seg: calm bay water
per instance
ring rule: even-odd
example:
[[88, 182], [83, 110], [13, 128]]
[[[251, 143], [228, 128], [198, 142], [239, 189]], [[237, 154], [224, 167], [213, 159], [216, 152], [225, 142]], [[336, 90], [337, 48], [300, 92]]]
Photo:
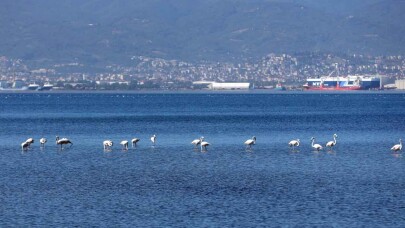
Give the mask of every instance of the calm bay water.
[[[153, 93], [149, 94], [113, 93], [68, 94], [54, 93], [0, 94], [0, 192], [0, 226], [126, 226], [149, 227], [222, 227], [293, 226], [372, 227], [405, 227], [405, 161], [401, 153], [395, 153], [389, 150], [401, 137], [405, 140], [405, 93], [280, 93], [272, 94], [250, 93]], [[333, 151], [314, 152], [309, 144], [312, 136], [322, 145], [331, 140], [334, 133], [338, 134], [338, 142]], [[205, 153], [194, 149], [190, 142], [202, 135], [211, 144]], [[72, 139], [74, 146], [60, 151], [54, 141], [56, 135]], [[118, 142], [141, 137], [138, 147], [123, 151]], [[31, 136], [37, 140], [27, 152], [22, 152], [20, 144]], [[295, 153], [286, 145], [294, 138], [301, 139], [301, 145]], [[257, 136], [257, 144], [248, 151], [242, 143], [253, 136]], [[111, 152], [104, 152], [102, 142], [110, 138], [115, 144]], [[49, 141], [42, 150], [39, 145], [40, 137], [46, 137]], [[152, 134], [157, 134], [157, 145], [153, 148], [149, 139]]]

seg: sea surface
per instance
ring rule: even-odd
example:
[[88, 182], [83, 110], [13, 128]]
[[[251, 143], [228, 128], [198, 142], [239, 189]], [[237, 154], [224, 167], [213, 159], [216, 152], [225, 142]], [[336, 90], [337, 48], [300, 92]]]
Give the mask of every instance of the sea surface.
[[[0, 93], [0, 227], [70, 227], [74, 226], [131, 227], [405, 227], [405, 160], [402, 152], [394, 152], [389, 149], [401, 139], [405, 139], [405, 93], [372, 92], [368, 93], [263, 93], [245, 92], [211, 93]], [[317, 152], [312, 149], [310, 138], [315, 136], [316, 142], [324, 146], [337, 133], [337, 144], [332, 150], [326, 149]], [[210, 143], [206, 152], [194, 147], [190, 142], [202, 136]], [[125, 151], [119, 143], [136, 137], [141, 139], [137, 147]], [[55, 143], [56, 135], [69, 138], [74, 144], [61, 149]], [[27, 151], [22, 151], [20, 144], [31, 137], [36, 140]], [[288, 147], [288, 141], [299, 138], [302, 144], [294, 151]], [[249, 150], [243, 142], [255, 135], [258, 142]], [[105, 151], [102, 144], [107, 138], [115, 142], [111, 150]], [[38, 142], [42, 136], [49, 140], [43, 149]], [[150, 140], [152, 134], [157, 134], [157, 143], [154, 147]]]

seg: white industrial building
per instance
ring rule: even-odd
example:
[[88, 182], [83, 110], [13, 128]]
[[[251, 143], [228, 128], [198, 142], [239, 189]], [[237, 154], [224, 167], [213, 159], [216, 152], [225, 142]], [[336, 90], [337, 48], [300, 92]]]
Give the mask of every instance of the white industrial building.
[[206, 85], [207, 87], [208, 88], [214, 90], [246, 90], [250, 89], [250, 83], [229, 82], [219, 83], [220, 82], [206, 81], [195, 81], [197, 82], [193, 82], [193, 84], [198, 85]]
[[250, 87], [250, 83], [219, 83], [215, 82], [209, 85], [212, 90], [248, 90]]
[[398, 89], [405, 90], [405, 79], [401, 79], [403, 80], [395, 80], [395, 85], [396, 89]]

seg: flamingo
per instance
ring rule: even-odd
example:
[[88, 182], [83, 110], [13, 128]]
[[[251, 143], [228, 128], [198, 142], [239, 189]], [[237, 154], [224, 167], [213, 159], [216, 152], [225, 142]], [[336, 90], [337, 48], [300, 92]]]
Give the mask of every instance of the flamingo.
[[249, 139], [243, 143], [246, 145], [250, 148], [256, 143], [256, 137], [254, 136], [250, 139]]
[[300, 139], [295, 139], [297, 140], [291, 140], [288, 145], [290, 146], [288, 147], [292, 147], [293, 151], [295, 147], [299, 147], [300, 143]]
[[30, 144], [30, 143], [26, 141], [22, 143], [21, 144], [22, 150], [27, 150]]
[[204, 150], [208, 150], [205, 148], [210, 145], [208, 142], [204, 141], [204, 138], [202, 138], [202, 140], [200, 144], [201, 148], [201, 150], [202, 152], [204, 147]]
[[109, 140], [105, 140], [103, 143], [104, 150], [111, 149], [111, 148], [113, 145], [113, 141]]
[[337, 134], [334, 134], [333, 137], [334, 140], [333, 141], [329, 141], [326, 145], [326, 147], [329, 147], [331, 149], [335, 146], [337, 142], [336, 139], [338, 137]]
[[196, 149], [197, 147], [197, 146], [201, 144], [201, 143], [204, 139], [205, 138], [201, 136], [199, 139], [196, 139], [191, 142], [191, 144], [195, 145]]
[[398, 150], [402, 150], [402, 139], [399, 139], [399, 141], [400, 143], [393, 146], [391, 149], [392, 150], [395, 152], [400, 151]]
[[44, 146], [47, 141], [47, 139], [45, 138], [41, 138], [40, 141], [41, 146], [44, 147]]
[[123, 150], [128, 150], [128, 141], [126, 140], [124, 140], [119, 143], [123, 146]]
[[25, 141], [27, 144], [27, 148], [30, 148], [31, 144], [34, 143], [34, 139], [33, 138], [29, 138]]
[[73, 144], [69, 139], [65, 138], [59, 139], [59, 136], [56, 136], [56, 144], [61, 146], [61, 149], [63, 149], [63, 145], [66, 144], [70, 144], [70, 148]]
[[34, 144], [34, 139], [32, 138], [28, 138], [26, 141], [21, 144], [23, 150], [27, 150], [30, 146], [33, 142]]
[[140, 140], [139, 138], [134, 138], [131, 140], [132, 146], [132, 147], [136, 147], [137, 146], [137, 142], [141, 141]]
[[154, 134], [150, 139], [152, 142], [154, 146], [156, 142], [156, 135]]
[[312, 143], [311, 146], [318, 151], [323, 149], [323, 147], [319, 144], [314, 144], [315, 139], [313, 136], [311, 139]]

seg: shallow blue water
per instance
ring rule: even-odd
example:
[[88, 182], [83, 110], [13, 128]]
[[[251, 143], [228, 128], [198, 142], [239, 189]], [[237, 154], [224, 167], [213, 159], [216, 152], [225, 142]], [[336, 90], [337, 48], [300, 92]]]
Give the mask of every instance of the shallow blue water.
[[[92, 226], [185, 227], [330, 226], [334, 227], [361, 226], [374, 227], [378, 226], [405, 227], [405, 161], [401, 153], [395, 153], [389, 150], [401, 137], [405, 139], [405, 94], [381, 93], [287, 93], [271, 94], [249, 93], [212, 93], [98, 94], [25, 93], [21, 94], [0, 94], [0, 171], [0, 226]], [[315, 136], [317, 143], [324, 144], [331, 140], [334, 133], [338, 134], [338, 142], [333, 151], [324, 150], [317, 153], [310, 148], [310, 137]], [[194, 149], [190, 142], [201, 135], [211, 144], [205, 153]], [[122, 140], [129, 140], [134, 137], [142, 138], [138, 147], [124, 152], [118, 143]], [[56, 135], [70, 138], [75, 145], [60, 151], [54, 141]], [[37, 140], [27, 152], [22, 152], [20, 144], [31, 136]], [[295, 137], [301, 140], [301, 147], [294, 153], [286, 144]], [[102, 143], [106, 138], [116, 142], [111, 152], [104, 152]], [[243, 142], [255, 135], [258, 143], [250, 150], [246, 150]], [[41, 137], [49, 138], [45, 148], [41, 149], [38, 142]], [[153, 148], [148, 138], [157, 133], [157, 145]]]

